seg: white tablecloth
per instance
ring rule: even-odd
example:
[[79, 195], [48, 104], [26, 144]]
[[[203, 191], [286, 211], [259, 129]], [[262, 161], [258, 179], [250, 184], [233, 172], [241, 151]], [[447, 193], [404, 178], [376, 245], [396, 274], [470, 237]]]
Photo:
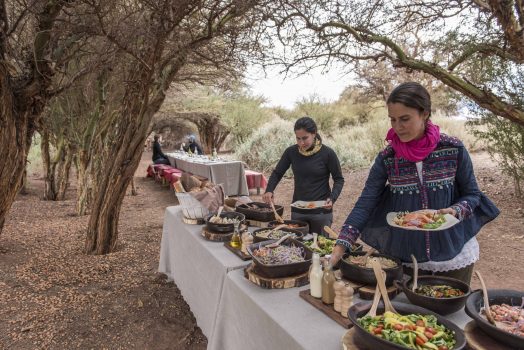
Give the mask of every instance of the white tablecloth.
[[[341, 340], [347, 330], [308, 303], [299, 296], [299, 291], [309, 289], [309, 285], [304, 287], [279, 290], [263, 289], [244, 278], [243, 270], [236, 270], [228, 273], [224, 285], [213, 337], [208, 340], [208, 349], [226, 349], [230, 350], [243, 349], [261, 350], [272, 349], [289, 349], [334, 350], [341, 349]], [[446, 317], [462, 328], [471, 320], [462, 310]], [[408, 302], [404, 294], [400, 294], [394, 300], [400, 302]], [[360, 298], [354, 297], [354, 303], [362, 302]]]
[[223, 284], [227, 272], [242, 267], [250, 263], [242, 260], [225, 248], [221, 242], [210, 242], [201, 237], [202, 225], [188, 225], [182, 222], [182, 212], [180, 206], [166, 208], [161, 245], [159, 271], [166, 274], [168, 278], [174, 280], [186, 302], [195, 316], [198, 325], [210, 340], [213, 331], [219, 303], [221, 299]]
[[229, 196], [234, 195], [249, 195], [249, 192], [242, 162], [238, 161], [199, 163], [189, 158], [183, 158], [178, 157], [173, 153], [169, 153], [168, 157], [172, 165], [181, 170], [187, 172], [207, 178], [212, 182], [216, 184], [222, 184], [224, 188], [225, 194]]
[[334, 350], [341, 349], [341, 337], [348, 331], [298, 296], [299, 291], [310, 287], [295, 288], [278, 290], [263, 289], [245, 279], [243, 269], [229, 272], [224, 285], [223, 296], [219, 307], [215, 331], [212, 339], [208, 339], [208, 349], [226, 349], [230, 350], [243, 349], [260, 350], [275, 349], [299, 349]]
[[[263, 289], [244, 278], [243, 268], [251, 262], [243, 261], [226, 249], [222, 243], [207, 241], [201, 237], [202, 225], [188, 225], [182, 222], [181, 207], [167, 207], [165, 214], [160, 256], [159, 271], [174, 280], [193, 313], [199, 326], [208, 339], [208, 349], [226, 350], [247, 349], [311, 349], [332, 350], [341, 349], [341, 339], [347, 330], [298, 296], [299, 291], [310, 288], [309, 286], [280, 290]], [[471, 320], [462, 310], [446, 317], [462, 328]], [[407, 303], [406, 297], [402, 293], [393, 300]], [[355, 296], [354, 302], [361, 301]]]

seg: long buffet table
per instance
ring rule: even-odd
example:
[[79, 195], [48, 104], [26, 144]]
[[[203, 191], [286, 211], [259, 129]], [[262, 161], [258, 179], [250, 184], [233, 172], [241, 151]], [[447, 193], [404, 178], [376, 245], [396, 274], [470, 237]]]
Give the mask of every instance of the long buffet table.
[[172, 166], [174, 166], [180, 170], [204, 177], [216, 184], [222, 184], [226, 195], [230, 196], [233, 195], [249, 195], [248, 187], [244, 169], [242, 162], [238, 161], [210, 161], [203, 158], [191, 158], [175, 153], [168, 153], [167, 155]]
[[[170, 279], [174, 279], [183, 296], [194, 314], [198, 324], [208, 339], [208, 349], [264, 349], [341, 349], [341, 339], [347, 330], [299, 297], [298, 292], [309, 287], [274, 290], [263, 289], [244, 278], [243, 268], [251, 262], [241, 260], [224, 247], [222, 243], [206, 241], [200, 234], [203, 226], [183, 224], [181, 207], [167, 207], [165, 214], [160, 256], [159, 271], [167, 274]], [[462, 328], [471, 320], [462, 310], [446, 317]], [[405, 295], [401, 294], [394, 299], [397, 301], [406, 301]], [[357, 296], [353, 302], [361, 301]]]

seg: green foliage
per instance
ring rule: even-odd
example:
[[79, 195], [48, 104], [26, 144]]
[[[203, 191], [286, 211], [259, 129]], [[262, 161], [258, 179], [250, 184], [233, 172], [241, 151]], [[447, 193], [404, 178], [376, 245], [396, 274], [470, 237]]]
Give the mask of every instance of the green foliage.
[[[524, 178], [524, 126], [508, 121], [500, 117], [491, 115], [485, 115], [482, 119], [469, 122], [476, 127], [473, 131], [474, 135], [487, 142], [487, 148], [492, 158], [496, 160], [504, 173], [510, 176], [514, 179], [515, 187], [515, 191], [518, 196], [523, 196], [522, 186], [522, 182]], [[479, 126], [485, 127], [482, 130]]]
[[197, 112], [205, 112], [219, 115], [222, 122], [228, 129], [235, 145], [242, 144], [251, 134], [256, 129], [270, 118], [270, 112], [261, 106], [265, 100], [261, 97], [252, 96], [240, 88], [233, 91], [225, 91], [210, 87], [201, 87], [190, 90], [180, 102], [179, 108], [184, 111]]
[[236, 149], [235, 156], [236, 158], [245, 162], [250, 168], [265, 172], [271, 172], [279, 160], [286, 148], [295, 143], [295, 136], [293, 130], [293, 122], [277, 119], [269, 123], [265, 124], [261, 128], [250, 135], [245, 142]]

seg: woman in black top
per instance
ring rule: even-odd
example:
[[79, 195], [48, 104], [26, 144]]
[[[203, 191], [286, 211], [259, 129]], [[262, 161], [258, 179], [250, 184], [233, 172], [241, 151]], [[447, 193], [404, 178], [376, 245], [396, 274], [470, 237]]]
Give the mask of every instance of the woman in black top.
[[159, 142], [159, 135], [155, 135], [154, 137], [153, 150], [152, 161], [153, 159], [154, 164], [163, 164], [170, 165], [170, 162], [167, 156], [162, 152], [160, 143]]
[[[325, 201], [325, 206], [313, 209], [303, 209], [292, 207], [291, 219], [309, 222], [310, 232], [325, 233], [322, 228], [326, 225], [330, 226], [333, 220], [332, 207], [341, 192], [344, 182], [338, 157], [332, 149], [322, 144], [322, 140], [318, 132], [317, 125], [311, 117], [302, 117], [296, 121], [294, 128], [297, 144], [287, 148], [271, 175], [263, 197], [264, 202], [269, 203], [274, 200], [273, 192], [290, 165], [294, 175], [294, 185], [293, 202], [300, 200], [309, 202], [316, 201]], [[330, 174], [334, 182], [332, 190], [329, 184]]]

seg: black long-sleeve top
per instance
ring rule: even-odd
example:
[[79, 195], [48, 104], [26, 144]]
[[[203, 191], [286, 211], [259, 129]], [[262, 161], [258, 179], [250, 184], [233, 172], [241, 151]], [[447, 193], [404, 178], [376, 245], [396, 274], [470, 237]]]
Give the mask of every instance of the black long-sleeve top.
[[[273, 192], [281, 179], [291, 165], [294, 176], [294, 185], [293, 202], [298, 200], [307, 201], [314, 201], [325, 200], [330, 197], [334, 204], [342, 190], [344, 183], [340, 163], [336, 154], [332, 149], [325, 145], [315, 154], [308, 156], [301, 155], [297, 145], [293, 145], [286, 149], [271, 175], [266, 188], [266, 192]], [[319, 213], [332, 211], [320, 207], [319, 209], [307, 210], [306, 213]], [[330, 174], [334, 182], [332, 190], [329, 184]], [[292, 207], [292, 211], [301, 212], [305, 212], [303, 210]]]
[[163, 158], [168, 159], [166, 155], [162, 152], [160, 144], [157, 140], [153, 144], [153, 151], [152, 160], [154, 161], [158, 159], [159, 158]]

